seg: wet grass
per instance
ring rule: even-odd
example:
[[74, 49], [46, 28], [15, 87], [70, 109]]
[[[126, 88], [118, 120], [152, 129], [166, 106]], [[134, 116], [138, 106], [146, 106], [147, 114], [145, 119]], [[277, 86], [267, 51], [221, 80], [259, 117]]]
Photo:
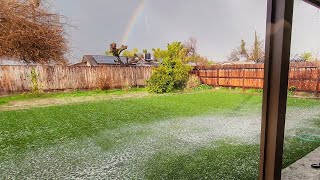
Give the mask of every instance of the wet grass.
[[[0, 112], [0, 160], [17, 159], [17, 163], [26, 156], [26, 152], [35, 151], [40, 148], [47, 147], [76, 140], [90, 138], [101, 147], [103, 151], [107, 151], [115, 145], [118, 140], [128, 138], [127, 136], [103, 139], [98, 135], [104, 131], [139, 124], [144, 124], [174, 118], [202, 116], [206, 114], [214, 115], [239, 116], [253, 112], [260, 113], [262, 97], [254, 94], [231, 93], [225, 90], [217, 91], [199, 92], [191, 94], [173, 94], [148, 96], [143, 98], [99, 101], [95, 102], [38, 108], [24, 110], [6, 111]], [[151, 157], [145, 165], [145, 177], [151, 179], [256, 179], [258, 170], [259, 146], [255, 144], [237, 144], [220, 142], [219, 146], [199, 148], [189, 153], [180, 153], [160, 152]], [[319, 143], [312, 143], [304, 142], [296, 138], [288, 137], [286, 141], [284, 160], [284, 167], [300, 158], [320, 145]], [[320, 105], [318, 100], [289, 98], [288, 107], [308, 108]], [[51, 97], [84, 96], [110, 92], [80, 92], [72, 94], [56, 94]], [[315, 119], [314, 124], [320, 128], [319, 119]], [[125, 93], [120, 91], [114, 91], [109, 93]], [[143, 137], [144, 134], [137, 134]], [[130, 132], [125, 135], [130, 136]]]
[[145, 166], [147, 179], [181, 179], [185, 180], [190, 179], [237, 179], [241, 180], [258, 179], [259, 145], [236, 145], [221, 143], [216, 148], [204, 148], [198, 149], [190, 153], [171, 153], [161, 152], [153, 156]]
[[290, 137], [292, 138], [286, 138], [284, 146], [283, 166], [284, 167], [286, 167], [293, 163], [297, 160], [302, 158], [303, 157], [307, 154], [315, 149], [320, 146], [320, 142], [316, 143], [317, 142], [307, 142], [295, 137]]
[[260, 108], [261, 98], [257, 96], [236, 94], [230, 95], [225, 93], [213, 92], [204, 92], [193, 94], [174, 94], [159, 96], [153, 96], [136, 99], [102, 101], [83, 104], [79, 104], [38, 108], [34, 108], [27, 110], [8, 111], [0, 112], [0, 159], [4, 157], [7, 153], [12, 154], [19, 154], [24, 152], [30, 148], [49, 145], [70, 139], [88, 137], [93, 136], [106, 129], [112, 129], [136, 123], [147, 123], [175, 117], [187, 117], [200, 115], [210, 113], [230, 113], [234, 111], [258, 109]]
[[[217, 147], [209, 148], [211, 147], [200, 148], [190, 153], [174, 153], [160, 152], [155, 155], [145, 164], [146, 176], [149, 179], [218, 179], [237, 179], [241, 180], [258, 179], [259, 147], [258, 143], [254, 145], [242, 144], [238, 145], [234, 144], [222, 143]], [[283, 161], [283, 167], [287, 167], [291, 164], [316, 148], [320, 146], [320, 143], [313, 143], [305, 142], [295, 138], [285, 140], [285, 145]]]

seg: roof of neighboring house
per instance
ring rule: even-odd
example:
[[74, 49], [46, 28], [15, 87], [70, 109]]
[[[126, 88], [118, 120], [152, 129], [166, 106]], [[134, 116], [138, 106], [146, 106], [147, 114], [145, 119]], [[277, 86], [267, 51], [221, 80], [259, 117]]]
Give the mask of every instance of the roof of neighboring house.
[[[92, 66], [105, 65], [119, 65], [119, 64], [116, 60], [118, 59], [114, 56], [97, 55], [84, 55], [83, 58], [82, 63], [86, 63], [89, 62]], [[120, 59], [124, 62], [126, 62], [126, 57], [120, 57]]]
[[[97, 55], [84, 55], [82, 61], [82, 62], [74, 64], [73, 66], [77, 66], [84, 65], [88, 62], [91, 66], [108, 65], [119, 65], [118, 61], [117, 63], [117, 59], [115, 56]], [[139, 61], [131, 64], [131, 65], [142, 66], [158, 66], [159, 64], [159, 62], [153, 61], [146, 61], [142, 59], [142, 60]], [[127, 62], [127, 57], [121, 56], [120, 57], [121, 61], [126, 62]]]
[[193, 66], [197, 66], [197, 63], [193, 62], [189, 62], [188, 65]]
[[153, 61], [148, 61], [143, 60], [139, 61], [137, 64], [136, 62], [136, 66], [149, 66], [149, 67], [153, 66], [154, 67], [158, 67], [159, 66], [159, 62]]
[[27, 65], [27, 63], [21, 61], [11, 60], [4, 60], [0, 59], [0, 65]]
[[231, 64], [229, 65], [234, 64], [258, 64], [256, 62], [252, 61], [243, 61], [245, 62], [241, 61], [236, 61], [232, 62], [225, 62], [221, 64]]
[[86, 66], [88, 64], [84, 62], [77, 62], [79, 63], [75, 63], [68, 66]]
[[42, 64], [38, 63], [31, 63], [31, 62], [29, 63], [21, 60], [9, 59], [0, 59], [0, 66], [28, 66], [43, 65], [47, 65], [51, 66], [56, 65], [60, 65], [58, 64], [53, 62], [51, 63]]

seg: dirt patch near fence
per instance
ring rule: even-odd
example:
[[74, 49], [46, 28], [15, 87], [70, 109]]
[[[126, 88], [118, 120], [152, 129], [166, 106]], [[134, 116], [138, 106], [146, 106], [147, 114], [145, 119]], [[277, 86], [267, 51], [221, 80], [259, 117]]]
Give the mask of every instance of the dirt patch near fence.
[[74, 97], [54, 98], [33, 99], [28, 100], [16, 101], [11, 102], [7, 104], [3, 105], [0, 106], [0, 111], [8, 111], [12, 110], [29, 109], [35, 107], [44, 107], [62, 105], [69, 104], [82, 103], [96, 101], [111, 100], [122, 99], [135, 98], [139, 98], [144, 97], [150, 95], [146, 92], [139, 92], [137, 93], [130, 93], [118, 95], [102, 95], [88, 96]]

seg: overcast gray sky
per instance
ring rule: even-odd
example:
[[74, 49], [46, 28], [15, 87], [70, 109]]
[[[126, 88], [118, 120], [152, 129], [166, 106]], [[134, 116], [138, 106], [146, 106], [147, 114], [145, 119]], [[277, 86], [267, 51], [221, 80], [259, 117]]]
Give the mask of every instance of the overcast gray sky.
[[[70, 28], [71, 42], [71, 62], [81, 61], [80, 60], [84, 54], [104, 54], [110, 43], [114, 42], [121, 43], [123, 40], [129, 48], [150, 49], [159, 47], [164, 49], [167, 43], [174, 41], [184, 41], [191, 37], [195, 37], [198, 41], [199, 50], [200, 54], [216, 61], [225, 61], [233, 48], [238, 47], [242, 38], [247, 42], [247, 48], [250, 49], [254, 39], [254, 31], [256, 30], [259, 36], [264, 39], [265, 33], [266, 5], [266, 0], [66, 0], [49, 0], [49, 3], [56, 12], [67, 17], [72, 25], [78, 28]], [[310, 51], [315, 54], [319, 54], [320, 50], [320, 11], [317, 9], [299, 0], [295, 0], [292, 48], [292, 54]]]

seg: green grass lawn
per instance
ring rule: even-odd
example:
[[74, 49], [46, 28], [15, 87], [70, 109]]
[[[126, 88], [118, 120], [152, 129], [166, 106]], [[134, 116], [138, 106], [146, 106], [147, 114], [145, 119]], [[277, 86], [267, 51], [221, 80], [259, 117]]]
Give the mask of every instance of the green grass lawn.
[[128, 92], [132, 93], [135, 92], [142, 92], [146, 90], [142, 88], [133, 88], [127, 91], [117, 89], [109, 90], [95, 90], [89, 91], [79, 90], [75, 90], [68, 92], [58, 92], [38, 93], [34, 93], [30, 92], [13, 95], [7, 96], [0, 96], [0, 105], [8, 104], [9, 103], [13, 101], [27, 101], [39, 99], [48, 98], [59, 98], [80, 97], [88, 96], [107, 95], [122, 95]]
[[[109, 100], [59, 106], [40, 107], [23, 110], [6, 111], [0, 112], [0, 179], [11, 177], [35, 177], [33, 171], [45, 172], [49, 171], [44, 164], [55, 165], [42, 159], [52, 152], [51, 148], [65, 147], [75, 143], [72, 147], [74, 154], [64, 150], [57, 150], [53, 157], [60, 160], [57, 164], [61, 163], [62, 170], [69, 174], [74, 170], [70, 167], [85, 168], [91, 164], [103, 164], [100, 159], [108, 159], [110, 154], [135, 147], [128, 144], [145, 142], [148, 146], [140, 147], [144, 150], [150, 146], [154, 149], [137, 159], [133, 158], [128, 165], [124, 161], [122, 166], [127, 166], [144, 178], [151, 179], [256, 179], [258, 170], [259, 146], [257, 142], [247, 143], [231, 138], [214, 139], [200, 145], [190, 145], [190, 142], [179, 139], [171, 140], [172, 134], [163, 136], [163, 134], [172, 132], [176, 136], [175, 131], [184, 132], [184, 118], [197, 120], [198, 117], [223, 117], [242, 120], [253, 117], [259, 121], [262, 96], [250, 94], [232, 93], [226, 90], [182, 94], [175, 94], [155, 95], [139, 98], [133, 98], [118, 100]], [[284, 168], [320, 145], [320, 143], [304, 142], [293, 136], [287, 136], [284, 154]], [[319, 101], [303, 99], [289, 98], [288, 107], [294, 109], [306, 109], [305, 113], [320, 105]], [[58, 93], [31, 98], [57, 98], [75, 96], [83, 96], [107, 93], [104, 91], [93, 91], [62, 94]], [[93, 146], [98, 149], [94, 150], [100, 153], [83, 155], [88, 158], [75, 156], [76, 152], [87, 148], [87, 154]], [[315, 115], [306, 120], [314, 127], [320, 128], [320, 117]], [[4, 104], [13, 100], [30, 99], [29, 96], [12, 96], [0, 100]], [[23, 164], [28, 162], [33, 158], [39, 159], [40, 170]], [[206, 129], [202, 127], [191, 129], [192, 132], [208, 134]], [[57, 169], [53, 169], [51, 174], [38, 177], [56, 177], [60, 173]], [[122, 95], [122, 91], [108, 92]], [[68, 164], [62, 159], [69, 159], [72, 163]], [[88, 139], [93, 145], [85, 144]], [[121, 171], [121, 165], [117, 165], [118, 171]], [[157, 143], [149, 139], [157, 139]], [[297, 126], [297, 131], [302, 129]], [[173, 149], [167, 148], [174, 145]], [[20, 163], [20, 166], [12, 166]], [[86, 167], [81, 166], [87, 163]], [[132, 161], [135, 165], [133, 169]]]

